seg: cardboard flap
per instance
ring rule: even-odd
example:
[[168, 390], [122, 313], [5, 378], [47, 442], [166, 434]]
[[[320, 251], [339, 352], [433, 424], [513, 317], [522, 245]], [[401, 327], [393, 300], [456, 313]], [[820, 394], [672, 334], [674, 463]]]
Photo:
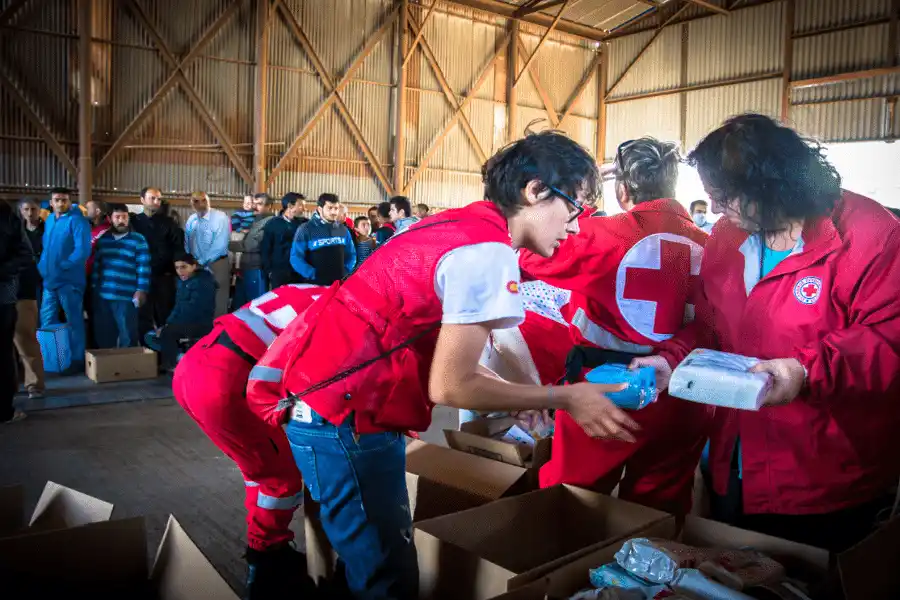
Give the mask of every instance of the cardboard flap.
[[547, 597], [548, 584], [545, 579], [541, 579], [530, 584], [511, 591], [497, 596], [491, 600], [545, 600]]
[[517, 466], [527, 466], [532, 454], [533, 448], [526, 444], [509, 442], [490, 437], [508, 429], [517, 422], [516, 420], [511, 418], [494, 419], [482, 418], [462, 423], [459, 430], [444, 430], [445, 439], [450, 447], [457, 450], [496, 461]]
[[551, 488], [500, 500], [480, 507], [418, 523], [417, 528], [443, 541], [460, 547], [515, 574], [520, 574], [598, 545], [605, 545], [641, 530], [654, 523], [670, 517], [666, 513], [585, 490], [567, 486], [557, 486]]
[[111, 517], [114, 505], [59, 484], [48, 481], [36, 506], [30, 521], [29, 526], [32, 530], [45, 531], [69, 528], [87, 524], [108, 521]]
[[820, 577], [827, 572], [829, 565], [829, 553], [825, 550], [752, 531], [746, 530], [688, 514], [679, 540], [686, 544], [701, 547], [734, 548], [750, 547], [761, 552], [783, 564], [790, 571], [798, 571], [816, 577]]
[[900, 582], [897, 578], [897, 568], [900, 563], [900, 516], [890, 521], [857, 545], [839, 555], [837, 561], [846, 600], [894, 600], [900, 597]]
[[24, 527], [24, 487], [20, 485], [0, 487], [0, 536], [11, 535]]
[[525, 475], [525, 469], [450, 449], [414, 440], [407, 446], [407, 472], [450, 487], [468, 492], [487, 499], [499, 498]]
[[187, 534], [174, 517], [170, 515], [166, 529], [156, 555], [152, 571], [151, 578], [156, 587], [159, 600], [238, 600], [238, 596], [228, 585], [205, 556]]
[[36, 533], [29, 533], [0, 539], [0, 564], [5, 574], [20, 578], [43, 578], [72, 583], [135, 584], [145, 583], [147, 579], [147, 550], [144, 518], [139, 517], [128, 519], [93, 523], [76, 527]]

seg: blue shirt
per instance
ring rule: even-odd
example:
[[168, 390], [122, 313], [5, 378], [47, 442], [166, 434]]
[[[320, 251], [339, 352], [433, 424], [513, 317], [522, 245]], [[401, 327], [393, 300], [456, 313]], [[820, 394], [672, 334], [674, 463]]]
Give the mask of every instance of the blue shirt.
[[226, 257], [230, 240], [230, 221], [224, 212], [215, 209], [211, 209], [202, 217], [195, 213], [189, 217], [185, 227], [185, 251], [193, 255], [201, 265], [205, 267], [219, 258]]
[[761, 277], [764, 277], [777, 267], [779, 264], [793, 252], [793, 248], [782, 251], [775, 251], [770, 249], [764, 245], [762, 250], [763, 260]]
[[77, 206], [73, 205], [68, 213], [58, 216], [54, 213], [47, 218], [42, 242], [43, 248], [38, 268], [43, 280], [44, 287], [51, 290], [70, 285], [83, 290], [86, 283], [86, 263], [91, 251], [91, 226]]
[[131, 301], [136, 291], [149, 292], [151, 271], [149, 247], [144, 236], [135, 232], [128, 232], [118, 240], [113, 231], [109, 230], [97, 240], [92, 275], [92, 285], [101, 298], [108, 300], [120, 300]]
[[252, 211], [247, 211], [242, 209], [234, 212], [231, 217], [231, 230], [237, 232], [248, 230], [253, 223], [255, 218], [255, 213]]

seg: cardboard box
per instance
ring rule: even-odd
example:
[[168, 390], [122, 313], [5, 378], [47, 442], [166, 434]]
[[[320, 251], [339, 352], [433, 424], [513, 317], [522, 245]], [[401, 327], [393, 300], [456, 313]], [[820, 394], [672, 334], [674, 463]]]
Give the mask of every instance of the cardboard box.
[[[499, 498], [526, 492], [531, 490], [525, 469], [500, 463], [450, 449], [414, 440], [406, 447], [407, 470], [406, 477], [410, 506], [414, 523], [482, 505]], [[319, 518], [319, 507], [305, 491], [305, 531], [308, 573], [315, 581], [333, 576], [336, 556], [327, 539]]]
[[[239, 600], [171, 515], [151, 572], [148, 572], [146, 527], [143, 517], [109, 521], [114, 505], [49, 481], [35, 509], [28, 527], [24, 527], [21, 487], [3, 489], [0, 493], [0, 515], [13, 535], [0, 537], [0, 570], [4, 583], [4, 590], [11, 598], [44, 596], [63, 593], [68, 597], [161, 599], [166, 600]], [[13, 524], [16, 513], [19, 519], [18, 524]]]
[[148, 348], [129, 348], [88, 350], [85, 355], [87, 376], [96, 383], [150, 379], [154, 379], [158, 376], [157, 357], [156, 353]]
[[[837, 590], [842, 588], [844, 600], [894, 600], [900, 597], [900, 582], [896, 577], [896, 570], [900, 560], [900, 518], [893, 520], [853, 548], [830, 559], [827, 551], [775, 537], [741, 529], [721, 523], [688, 515], [682, 530], [678, 533], [672, 521], [663, 521], [653, 525], [634, 537], [674, 539], [693, 546], [735, 548], [752, 547], [782, 563], [790, 576], [805, 582], [825, 593], [825, 597], [841, 597]], [[546, 575], [547, 597], [553, 600], [563, 600], [583, 589], [590, 588], [588, 570], [615, 561], [614, 555], [621, 547], [621, 541], [580, 557]], [[836, 564], [838, 569], [829, 571], [829, 564]]]
[[587, 553], [633, 535], [660, 521], [671, 521], [674, 529], [674, 518], [662, 512], [571, 486], [558, 486], [498, 501], [487, 505], [418, 523], [414, 534], [419, 560], [421, 597], [483, 600], [527, 584]]
[[533, 447], [524, 443], [514, 443], [492, 437], [508, 429], [517, 422], [514, 418], [494, 419], [481, 418], [460, 424], [460, 430], [444, 430], [445, 439], [450, 448], [496, 461], [526, 468], [533, 487], [538, 488], [538, 473], [541, 467], [551, 459], [552, 438], [537, 439]]

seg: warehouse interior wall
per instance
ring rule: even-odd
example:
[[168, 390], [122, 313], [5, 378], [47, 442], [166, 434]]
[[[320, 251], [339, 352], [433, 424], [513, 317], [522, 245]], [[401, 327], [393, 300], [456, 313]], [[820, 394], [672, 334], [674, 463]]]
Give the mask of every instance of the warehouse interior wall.
[[199, 0], [190, 4], [173, 0], [0, 0], [0, 195], [45, 195], [48, 187], [63, 185], [108, 198], [133, 198], [145, 185], [159, 185], [169, 197], [183, 198], [192, 190], [206, 190], [220, 206], [234, 206], [245, 193], [299, 191], [310, 197], [333, 191], [351, 205], [370, 205], [399, 192], [438, 208], [464, 205], [481, 197], [480, 167], [486, 158], [528, 129], [562, 129], [604, 160], [611, 159], [619, 142], [646, 134], [677, 141], [687, 150], [728, 116], [751, 110], [780, 117], [804, 133], [829, 143], [894, 139], [900, 129], [895, 109], [899, 88], [896, 0], [718, 0], [726, 15], [680, 0], [635, 15], [627, 26], [586, 38], [555, 30], [545, 37], [548, 28], [469, 7], [470, 1], [349, 0]]

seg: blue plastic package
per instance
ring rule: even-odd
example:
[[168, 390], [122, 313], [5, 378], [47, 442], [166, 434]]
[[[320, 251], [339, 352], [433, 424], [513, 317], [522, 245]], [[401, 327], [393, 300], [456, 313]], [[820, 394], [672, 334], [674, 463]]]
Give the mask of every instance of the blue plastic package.
[[654, 367], [643, 367], [632, 370], [626, 365], [620, 364], [606, 364], [598, 367], [586, 374], [585, 378], [589, 383], [606, 384], [618, 384], [625, 383], [629, 386], [621, 391], [607, 394], [608, 398], [619, 407], [628, 410], [640, 410], [655, 401], [657, 396], [655, 373]]

